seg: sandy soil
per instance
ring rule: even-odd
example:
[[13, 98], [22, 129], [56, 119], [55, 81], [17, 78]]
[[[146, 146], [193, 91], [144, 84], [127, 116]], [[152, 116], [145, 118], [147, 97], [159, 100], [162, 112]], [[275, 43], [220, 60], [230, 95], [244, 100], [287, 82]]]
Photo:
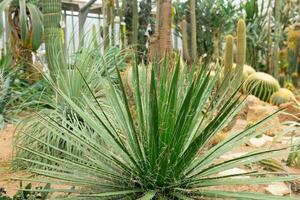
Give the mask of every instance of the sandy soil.
[[15, 172], [13, 173], [10, 168], [10, 162], [12, 158], [13, 154], [13, 137], [15, 129], [14, 125], [9, 124], [2, 130], [0, 130], [0, 188], [5, 188], [8, 195], [11, 196], [16, 193], [20, 186], [20, 182], [11, 180], [12, 177], [24, 177], [28, 175], [24, 172]]

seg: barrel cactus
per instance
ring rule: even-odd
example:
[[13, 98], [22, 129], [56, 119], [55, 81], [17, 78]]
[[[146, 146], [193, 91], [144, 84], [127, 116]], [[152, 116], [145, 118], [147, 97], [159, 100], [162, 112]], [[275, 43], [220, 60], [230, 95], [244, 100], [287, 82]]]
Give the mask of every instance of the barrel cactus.
[[270, 97], [270, 103], [271, 103], [278, 106], [281, 104], [293, 101], [295, 100], [295, 97], [293, 93], [289, 90], [285, 88], [281, 88]]
[[[242, 76], [244, 82], [248, 77], [256, 72], [256, 70], [252, 67], [248, 65], [245, 64], [243, 68], [243, 74]], [[234, 62], [233, 67], [234, 70], [236, 68], [236, 64]]]
[[280, 87], [279, 83], [275, 78], [268, 74], [261, 72], [256, 72], [249, 76], [244, 83], [243, 88], [244, 93], [251, 94], [259, 98], [263, 101], [269, 102], [271, 96], [280, 89]]
[[244, 65], [243, 74], [243, 80], [245, 80], [252, 74], [256, 73], [256, 70], [250, 66], [248, 65]]

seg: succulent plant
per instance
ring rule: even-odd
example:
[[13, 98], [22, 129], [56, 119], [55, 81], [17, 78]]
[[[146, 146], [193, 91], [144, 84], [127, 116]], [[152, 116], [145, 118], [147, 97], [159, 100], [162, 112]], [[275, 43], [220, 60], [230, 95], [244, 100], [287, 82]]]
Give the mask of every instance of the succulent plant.
[[[242, 77], [243, 79], [241, 80], [245, 81], [248, 77], [254, 73], [256, 73], [256, 70], [252, 67], [250, 65], [246, 65], [246, 63], [243, 68], [243, 72]], [[234, 63], [232, 68], [234, 69], [236, 68], [236, 64]]]
[[244, 20], [242, 19], [240, 19], [237, 24], [237, 45], [236, 60], [236, 64], [237, 66], [234, 71], [235, 74], [233, 84], [238, 87], [241, 84], [243, 76], [243, 69], [245, 64], [246, 54], [246, 25]]
[[272, 95], [270, 99], [270, 103], [271, 103], [278, 106], [281, 104], [293, 101], [295, 100], [295, 97], [293, 93], [289, 90], [285, 88], [280, 88], [279, 90]]
[[244, 93], [251, 94], [259, 98], [264, 101], [269, 101], [271, 96], [280, 89], [280, 87], [279, 83], [275, 78], [270, 75], [266, 73], [260, 72], [256, 72], [249, 76], [245, 82], [244, 81], [243, 89]]
[[243, 80], [245, 80], [251, 75], [257, 72], [256, 71], [253, 67], [252, 67], [248, 65], [244, 65], [243, 72]]
[[234, 40], [232, 35], [228, 35], [226, 38], [226, 43], [224, 57], [224, 70], [225, 70], [224, 72], [225, 76], [230, 75], [231, 75], [233, 66], [233, 40]]

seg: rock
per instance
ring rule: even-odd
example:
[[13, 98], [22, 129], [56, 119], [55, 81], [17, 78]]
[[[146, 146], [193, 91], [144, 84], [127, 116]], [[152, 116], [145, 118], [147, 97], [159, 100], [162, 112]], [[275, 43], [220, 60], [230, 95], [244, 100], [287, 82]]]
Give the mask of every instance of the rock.
[[234, 125], [230, 131], [228, 133], [229, 135], [238, 133], [239, 132], [243, 131], [246, 127], [248, 123], [246, 120], [241, 119], [237, 119], [236, 123]]
[[262, 101], [258, 98], [253, 95], [250, 95], [246, 97], [244, 104], [241, 109], [238, 115], [238, 119], [247, 119], [247, 115], [249, 110], [249, 107], [257, 105], [263, 105], [266, 103]]
[[273, 195], [280, 196], [282, 196], [287, 195], [291, 193], [291, 191], [287, 186], [285, 183], [273, 183], [267, 186], [266, 191]]
[[[255, 105], [249, 106], [249, 109], [247, 115], [247, 121], [249, 122], [256, 123], [269, 116], [278, 110], [278, 107], [276, 106], [272, 106], [269, 104], [263, 104], [258, 105]], [[271, 119], [261, 127], [258, 131], [261, 130], [268, 128], [269, 128], [267, 131], [263, 132], [265, 134], [269, 136], [274, 136], [281, 132], [282, 130], [282, 126], [279, 120], [279, 117], [277, 116], [273, 116], [273, 118]]]
[[231, 168], [233, 169], [226, 170], [222, 172], [219, 173], [219, 175], [224, 176], [237, 175], [241, 174], [241, 176], [236, 176], [231, 178], [249, 178], [249, 176], [243, 176], [242, 174], [248, 173], [246, 172], [248, 171], [238, 168]]
[[253, 147], [261, 147], [268, 143], [269, 143], [273, 141], [273, 138], [269, 136], [263, 134], [261, 137], [258, 138], [254, 137], [256, 138], [251, 138], [247, 144]]
[[300, 107], [298, 106], [293, 102], [289, 102], [289, 103], [282, 104], [281, 103], [280, 108], [285, 110], [279, 116], [279, 118], [280, 122], [295, 121], [299, 121], [300, 117]]

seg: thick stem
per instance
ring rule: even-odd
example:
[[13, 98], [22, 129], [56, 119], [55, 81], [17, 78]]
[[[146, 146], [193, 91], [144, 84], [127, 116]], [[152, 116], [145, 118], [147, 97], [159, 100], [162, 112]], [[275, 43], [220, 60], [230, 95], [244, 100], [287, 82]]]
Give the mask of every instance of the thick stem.
[[182, 41], [183, 55], [184, 59], [188, 62], [190, 62], [191, 59], [190, 56], [188, 44], [188, 38], [187, 27], [187, 23], [185, 19], [184, 18], [181, 22], [180, 26], [181, 26]]
[[159, 59], [162, 59], [166, 53], [170, 51], [172, 47], [171, 36], [171, 25], [172, 21], [171, 16], [172, 5], [170, 0], [164, 0], [164, 1], [161, 6], [161, 11], [159, 32], [159, 36], [158, 55]]
[[[42, 8], [44, 19], [44, 32], [46, 51], [46, 57], [48, 62], [48, 66], [50, 70], [50, 72], [55, 73], [56, 70], [61, 70], [66, 67], [66, 63], [62, 39], [62, 35], [60, 26], [61, 14], [61, 9], [62, 5], [60, 0], [45, 0], [40, 4], [42, 4]], [[56, 68], [59, 67], [59, 69]]]
[[278, 78], [278, 54], [279, 50], [280, 36], [280, 28], [281, 24], [280, 23], [280, 19], [281, 15], [280, 14], [281, 4], [281, 0], [275, 0], [274, 4], [275, 14], [275, 34], [274, 32], [275, 38], [274, 44], [273, 59], [273, 73], [272, 73], [275, 78]]

